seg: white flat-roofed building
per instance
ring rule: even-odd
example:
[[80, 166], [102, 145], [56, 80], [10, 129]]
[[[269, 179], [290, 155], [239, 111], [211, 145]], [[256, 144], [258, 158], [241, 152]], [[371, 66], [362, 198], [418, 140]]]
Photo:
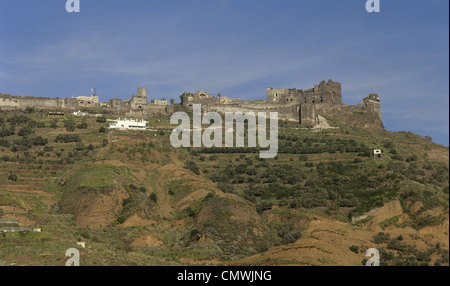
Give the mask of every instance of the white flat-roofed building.
[[382, 150], [380, 149], [374, 149], [373, 152], [374, 158], [382, 158]]
[[128, 130], [143, 130], [147, 129], [147, 127], [148, 121], [144, 120], [126, 119], [120, 119], [116, 120], [109, 120], [107, 121], [111, 121], [109, 128], [111, 129]]

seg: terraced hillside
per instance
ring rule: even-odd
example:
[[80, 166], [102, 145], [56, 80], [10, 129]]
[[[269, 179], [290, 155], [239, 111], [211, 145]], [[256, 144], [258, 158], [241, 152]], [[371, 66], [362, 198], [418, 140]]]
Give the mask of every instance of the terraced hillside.
[[[46, 112], [29, 109], [25, 112], [0, 112], [0, 219], [15, 219], [21, 227], [40, 228], [42, 232], [21, 232], [0, 234], [0, 262], [7, 265], [65, 265], [65, 250], [75, 247], [81, 251], [81, 265], [360, 265], [364, 263], [366, 248], [380, 248], [383, 265], [448, 265], [448, 179], [449, 149], [412, 133], [370, 132], [342, 126], [331, 131], [302, 130], [295, 123], [281, 122], [279, 155], [273, 160], [259, 159], [258, 150], [242, 148], [192, 149], [175, 149], [170, 146], [169, 133], [164, 131], [110, 131], [104, 128], [106, 118], [75, 117], [49, 118]], [[168, 117], [150, 119], [150, 127], [170, 127]], [[371, 151], [379, 148], [383, 150], [383, 158], [373, 158]], [[85, 249], [76, 242], [86, 242]]]

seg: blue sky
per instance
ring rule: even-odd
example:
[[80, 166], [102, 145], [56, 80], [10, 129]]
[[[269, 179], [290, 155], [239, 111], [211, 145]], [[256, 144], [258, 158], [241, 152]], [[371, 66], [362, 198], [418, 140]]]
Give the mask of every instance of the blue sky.
[[136, 93], [138, 87], [147, 87], [150, 99], [174, 98], [179, 102], [179, 95], [186, 91], [205, 90], [212, 94], [248, 99], [266, 99], [266, 87], [309, 88], [323, 80], [333, 79], [342, 83], [344, 104], [357, 104], [370, 92], [378, 93], [382, 101], [382, 118], [389, 131], [409, 131], [433, 137], [434, 141], [449, 146], [449, 0], [381, 0], [381, 13], [366, 13], [364, 0], [156, 0], [81, 0], [81, 13], [66, 13], [64, 0], [0, 0], [0, 92], [26, 96], [65, 97], [89, 95], [91, 88], [96, 88], [102, 102], [115, 97], [125, 99]]

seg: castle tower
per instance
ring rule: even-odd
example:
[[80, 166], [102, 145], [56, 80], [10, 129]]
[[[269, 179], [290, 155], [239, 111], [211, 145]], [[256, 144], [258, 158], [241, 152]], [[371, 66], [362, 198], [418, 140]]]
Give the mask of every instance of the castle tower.
[[138, 91], [136, 95], [132, 96], [131, 101], [131, 109], [134, 110], [141, 110], [146, 109], [148, 103], [147, 96], [147, 89], [145, 88], [138, 88]]
[[376, 115], [381, 119], [381, 106], [380, 99], [378, 95], [378, 94], [371, 93], [363, 100], [362, 104], [365, 109], [369, 110], [369, 112]]
[[147, 103], [147, 89], [145, 88], [138, 88], [138, 91], [136, 96], [138, 100], [142, 99], [142, 103], [143, 102]]

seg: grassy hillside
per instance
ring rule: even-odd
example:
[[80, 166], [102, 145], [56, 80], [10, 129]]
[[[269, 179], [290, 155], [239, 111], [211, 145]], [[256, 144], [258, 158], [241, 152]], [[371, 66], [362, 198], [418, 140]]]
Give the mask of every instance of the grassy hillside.
[[[341, 126], [339, 130], [314, 132], [302, 129], [295, 123], [280, 122], [279, 156], [270, 160], [259, 159], [258, 150], [245, 148], [177, 149], [170, 147], [169, 133], [161, 131], [108, 131], [102, 119], [69, 117], [54, 119], [41, 112], [29, 109], [25, 112], [0, 112], [0, 219], [10, 218], [17, 219], [20, 225], [41, 228], [42, 232], [0, 234], [0, 263], [21, 265], [65, 265], [65, 250], [76, 246], [81, 250], [81, 265], [360, 265], [364, 263], [366, 248], [380, 248], [383, 263], [387, 265], [448, 265], [448, 222], [449, 152], [447, 148], [408, 132], [372, 132]], [[169, 118], [150, 119], [151, 126], [167, 127]], [[383, 158], [375, 158], [371, 155], [372, 149], [383, 149]], [[85, 240], [87, 248], [83, 249], [76, 245]]]

